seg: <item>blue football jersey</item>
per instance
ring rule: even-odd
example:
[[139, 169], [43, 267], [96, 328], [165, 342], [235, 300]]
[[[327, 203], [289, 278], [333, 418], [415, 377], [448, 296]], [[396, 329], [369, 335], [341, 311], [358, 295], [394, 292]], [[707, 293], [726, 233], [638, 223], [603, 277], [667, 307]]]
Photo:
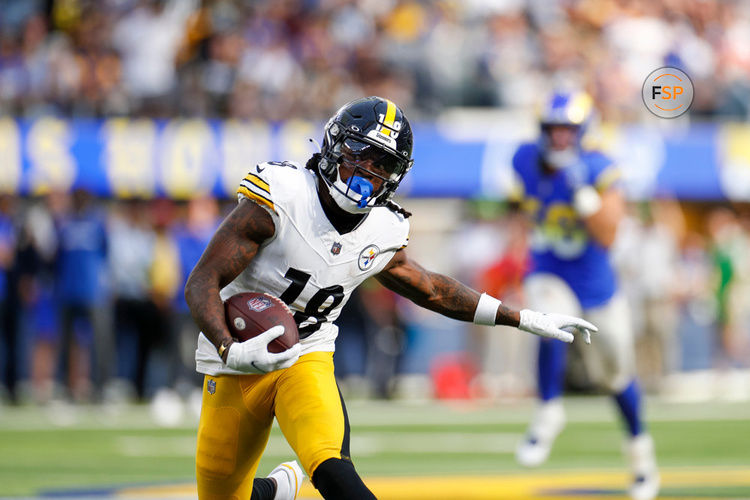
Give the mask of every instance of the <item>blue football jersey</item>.
[[[576, 213], [573, 207], [573, 192], [566, 181], [565, 174], [561, 171], [543, 173], [541, 165], [541, 149], [535, 142], [520, 145], [512, 159], [517, 183], [514, 195], [533, 222], [533, 231], [530, 241], [532, 264], [530, 273], [549, 273], [561, 277], [576, 294], [583, 308], [593, 307], [606, 303], [613, 295], [617, 286], [615, 272], [609, 260], [608, 251], [589, 236], [583, 221]], [[611, 187], [619, 177], [619, 171], [608, 157], [596, 151], [586, 151], [581, 154], [582, 170], [586, 183], [591, 184], [601, 192]]]

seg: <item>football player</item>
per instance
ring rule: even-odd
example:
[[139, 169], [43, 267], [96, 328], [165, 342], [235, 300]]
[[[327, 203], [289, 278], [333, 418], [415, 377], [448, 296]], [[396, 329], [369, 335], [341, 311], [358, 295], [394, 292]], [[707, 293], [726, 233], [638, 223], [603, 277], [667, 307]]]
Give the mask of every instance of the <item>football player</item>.
[[[196, 458], [199, 498], [296, 498], [302, 476], [296, 461], [280, 465], [269, 478], [253, 479], [274, 418], [314, 484], [325, 499], [375, 498], [358, 475], [350, 458], [348, 417], [334, 377], [333, 353], [338, 330], [334, 322], [354, 288], [370, 276], [421, 306], [452, 318], [488, 325], [510, 325], [533, 334], [573, 342], [575, 330], [587, 339], [596, 326], [575, 317], [506, 308], [498, 299], [480, 293], [446, 276], [425, 270], [408, 256], [409, 213], [390, 200], [412, 164], [412, 129], [402, 110], [386, 98], [370, 97], [347, 103], [326, 123], [321, 152], [314, 154], [304, 167], [286, 161], [257, 164], [239, 184], [237, 206], [221, 224], [187, 282], [185, 295], [200, 332], [196, 354], [197, 370], [205, 376]], [[301, 342], [283, 353], [269, 354], [265, 345], [284, 331], [279, 326], [242, 343], [232, 338], [225, 323], [222, 299], [244, 291], [266, 292], [282, 299], [293, 312], [299, 328]]]
[[[541, 133], [539, 141], [520, 145], [512, 159], [517, 182], [517, 197], [533, 223], [530, 243], [532, 266], [524, 284], [529, 307], [573, 315], [584, 315], [601, 328], [596, 343], [581, 353], [584, 366], [590, 379], [613, 396], [625, 422], [628, 436], [626, 447], [633, 475], [630, 493], [634, 499], [652, 499], [658, 494], [659, 484], [652, 439], [645, 431], [641, 413], [641, 394], [635, 378], [633, 335], [624, 296], [618, 291], [615, 273], [609, 260], [608, 249], [613, 243], [618, 224], [624, 213], [625, 202], [617, 181], [619, 173], [612, 161], [600, 152], [585, 150], [580, 143], [592, 111], [592, 99], [584, 92], [557, 92], [545, 106], [541, 118]], [[517, 449], [516, 458], [521, 465], [532, 467], [545, 463], [555, 439], [565, 425], [565, 417], [561, 400], [567, 345], [548, 338], [540, 340], [538, 356], [538, 407], [524, 439]]]

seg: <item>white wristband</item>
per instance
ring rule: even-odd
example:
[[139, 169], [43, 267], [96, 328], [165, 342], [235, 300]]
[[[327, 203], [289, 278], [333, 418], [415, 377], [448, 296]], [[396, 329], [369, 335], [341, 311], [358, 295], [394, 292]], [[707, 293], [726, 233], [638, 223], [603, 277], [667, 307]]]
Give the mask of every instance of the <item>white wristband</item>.
[[494, 326], [496, 323], [497, 310], [502, 303], [501, 301], [485, 293], [482, 293], [476, 308], [473, 322], [476, 324]]
[[601, 207], [602, 202], [599, 194], [593, 186], [586, 186], [577, 190], [574, 195], [573, 203], [575, 211], [582, 217], [586, 218], [598, 212]]

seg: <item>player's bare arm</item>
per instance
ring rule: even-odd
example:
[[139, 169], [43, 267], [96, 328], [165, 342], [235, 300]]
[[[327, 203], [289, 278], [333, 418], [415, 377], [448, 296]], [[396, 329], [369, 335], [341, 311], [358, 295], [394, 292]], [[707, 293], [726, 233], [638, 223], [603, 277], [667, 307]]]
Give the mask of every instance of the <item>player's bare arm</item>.
[[[409, 257], [404, 249], [397, 251], [387, 267], [376, 276], [379, 282], [393, 291], [409, 299], [420, 306], [454, 319], [470, 322], [474, 320], [475, 314], [480, 298], [480, 293], [454, 279], [438, 273], [427, 271]], [[495, 323], [499, 325], [519, 326], [519, 313], [500, 304], [497, 310]]]
[[541, 313], [527, 309], [517, 311], [507, 308], [498, 300], [486, 294], [481, 294], [456, 280], [441, 274], [428, 271], [407, 256], [404, 249], [397, 251], [387, 266], [376, 277], [384, 286], [425, 308], [455, 319], [487, 325], [508, 325], [536, 335], [572, 342], [575, 336], [567, 329], [573, 329], [583, 334], [585, 343], [590, 343], [589, 333], [597, 331], [596, 326], [579, 318], [565, 315]]
[[185, 297], [193, 318], [204, 334], [218, 349], [222, 344], [226, 348], [233, 341], [225, 323], [223, 306], [219, 293], [222, 288], [228, 284], [242, 272], [256, 255], [261, 244], [275, 234], [275, 226], [269, 212], [252, 201], [242, 200], [220, 225], [188, 279], [185, 289]]
[[625, 200], [621, 191], [617, 189], [609, 189], [600, 194], [601, 202], [601, 207], [594, 213], [588, 217], [584, 218], [584, 222], [589, 233], [593, 239], [606, 248], [609, 248], [614, 242], [616, 235], [618, 225], [625, 213]]

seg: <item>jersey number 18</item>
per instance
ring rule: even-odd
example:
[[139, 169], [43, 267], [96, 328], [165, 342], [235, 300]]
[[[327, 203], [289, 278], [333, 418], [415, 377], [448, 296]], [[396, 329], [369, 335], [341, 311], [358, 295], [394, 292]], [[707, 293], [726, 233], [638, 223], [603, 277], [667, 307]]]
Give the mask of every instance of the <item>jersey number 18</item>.
[[[344, 300], [344, 289], [340, 284], [320, 289], [307, 301], [304, 312], [294, 312], [294, 318], [298, 326], [300, 339], [306, 338], [319, 329], [322, 323], [326, 321], [329, 313]], [[279, 297], [286, 305], [291, 305], [300, 295], [311, 277], [309, 273], [293, 268], [289, 268], [284, 277], [292, 283]], [[320, 307], [330, 299], [332, 299], [330, 304], [320, 311]]]

